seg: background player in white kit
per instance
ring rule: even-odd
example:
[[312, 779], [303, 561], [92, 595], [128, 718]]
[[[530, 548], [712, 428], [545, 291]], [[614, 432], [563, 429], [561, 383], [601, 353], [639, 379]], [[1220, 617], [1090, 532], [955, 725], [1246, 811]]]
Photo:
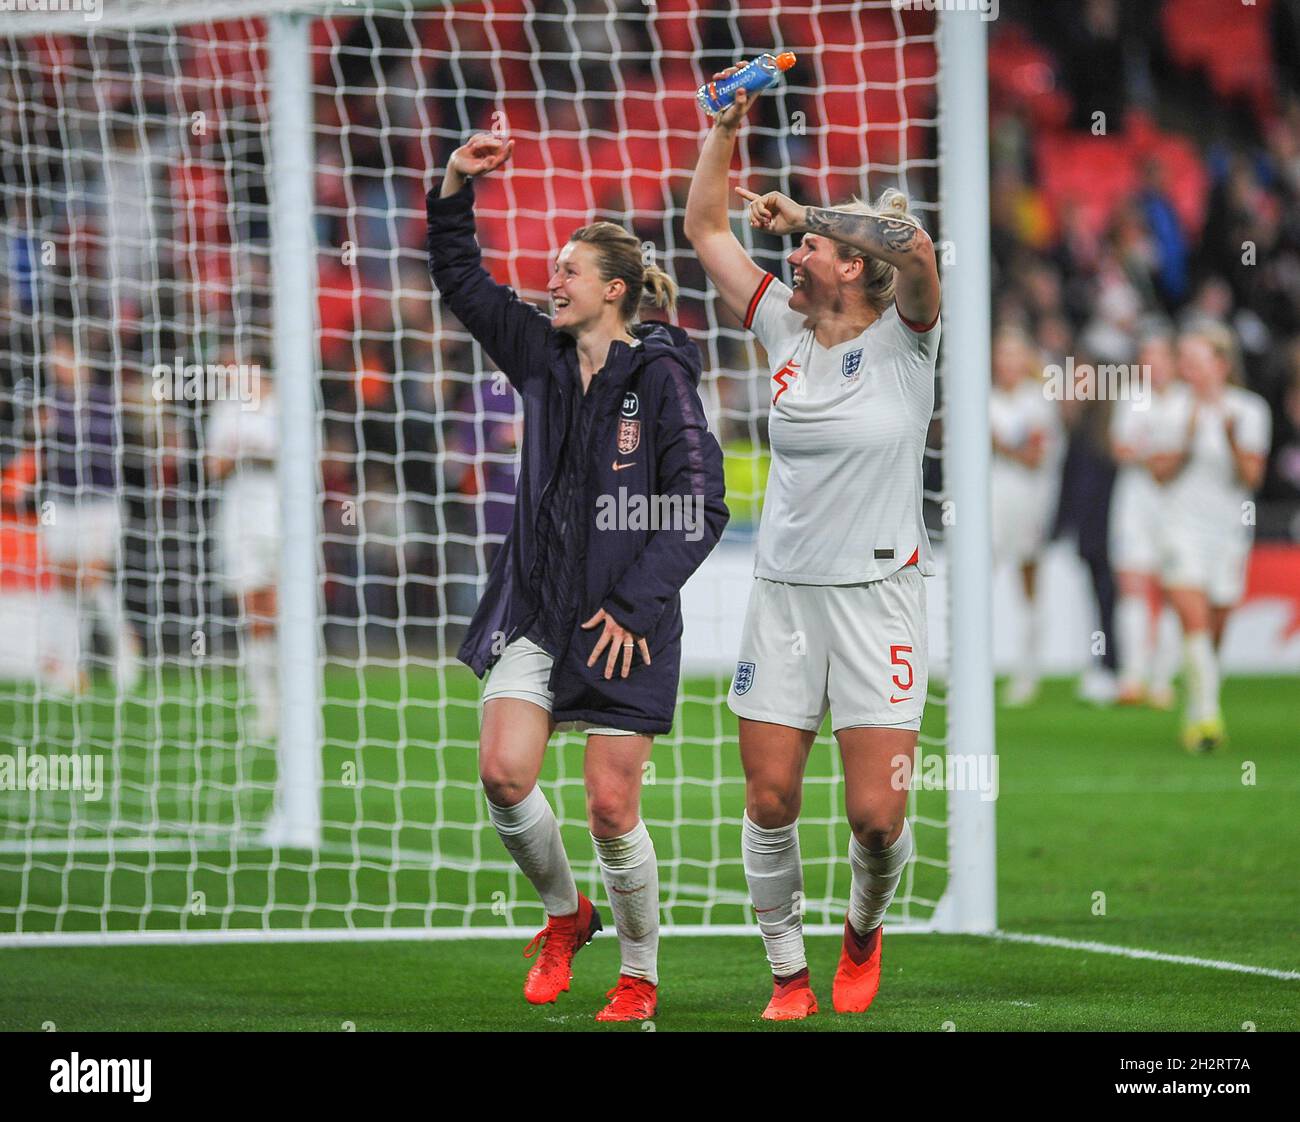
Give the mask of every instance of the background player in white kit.
[[1240, 357], [1231, 330], [1216, 323], [1205, 323], [1184, 331], [1178, 342], [1178, 372], [1187, 390], [1169, 394], [1155, 416], [1151, 471], [1161, 485], [1165, 518], [1161, 556], [1161, 577], [1184, 632], [1186, 699], [1183, 746], [1194, 753], [1212, 750], [1226, 738], [1220, 706], [1217, 652], [1230, 612], [1241, 599], [1254, 530], [1248, 502], [1262, 482], [1270, 440], [1271, 417], [1265, 400], [1240, 386]]
[[1160, 631], [1163, 597], [1159, 579], [1161, 537], [1164, 515], [1161, 492], [1147, 464], [1152, 448], [1152, 424], [1176, 384], [1174, 340], [1171, 330], [1160, 326], [1147, 331], [1137, 347], [1137, 367], [1148, 383], [1146, 397], [1117, 401], [1112, 415], [1110, 435], [1113, 454], [1119, 467], [1112, 499], [1109, 526], [1110, 551], [1115, 571], [1118, 597], [1115, 615], [1120, 669], [1119, 703], [1132, 705], [1148, 701], [1154, 708], [1167, 709], [1173, 706], [1172, 676], [1178, 657], [1165, 651]]
[[[217, 564], [227, 591], [237, 599], [239, 640], [244, 681], [254, 707], [253, 736], [267, 742], [276, 736], [279, 717], [278, 661], [276, 643], [277, 596], [280, 538], [280, 505], [276, 465], [279, 438], [278, 409], [271, 377], [258, 365], [255, 403], [231, 399], [214, 403], [209, 416], [206, 437], [208, 480], [223, 482], [216, 517]], [[283, 841], [279, 797], [263, 837], [268, 845]]]
[[83, 665], [97, 615], [118, 689], [129, 691], [140, 677], [140, 644], [126, 617], [119, 577], [123, 527], [120, 406], [109, 383], [96, 377], [79, 344], [71, 335], [53, 334], [48, 343], [45, 389], [37, 403], [42, 509], [40, 522], [44, 556], [54, 578], [43, 611], [39, 673], [43, 683], [59, 692], [78, 694], [89, 684]]
[[760, 197], [746, 191], [751, 225], [777, 235], [795, 234], [792, 289], [755, 264], [729, 229], [728, 172], [740, 123], [754, 99], [738, 93], [735, 104], [717, 117], [699, 159], [686, 207], [685, 230], [722, 301], [764, 344], [771, 368], [770, 471], [758, 542], [755, 574], [729, 706], [738, 714], [747, 792], [742, 843], [745, 870], [775, 983], [764, 1019], [800, 1019], [816, 1011], [802, 939], [802, 874], [797, 829], [806, 760], [828, 708], [844, 765], [852, 882], [842, 953], [833, 986], [837, 1011], [864, 1012], [878, 991], [883, 917], [913, 848], [897, 758], [912, 759], [926, 696], [927, 674], [924, 576], [934, 571], [922, 515], [922, 457], [933, 404], [940, 289], [932, 242], [907, 211], [906, 197], [887, 190], [874, 211], [860, 203], [836, 209], [806, 208], [775, 192]]
[[1005, 695], [1007, 705], [1028, 704], [1037, 695], [1040, 661], [1039, 642], [1040, 626], [1036, 598], [1038, 566], [1049, 537], [1059, 497], [1060, 468], [1063, 451], [1062, 426], [1056, 403], [1048, 397], [1037, 353], [1029, 338], [1016, 328], [1002, 328], [995, 337], [993, 353], [993, 384], [990, 397], [990, 422], [993, 450], [990, 474], [994, 565], [1012, 564], [1020, 575], [1025, 605], [1015, 670]]

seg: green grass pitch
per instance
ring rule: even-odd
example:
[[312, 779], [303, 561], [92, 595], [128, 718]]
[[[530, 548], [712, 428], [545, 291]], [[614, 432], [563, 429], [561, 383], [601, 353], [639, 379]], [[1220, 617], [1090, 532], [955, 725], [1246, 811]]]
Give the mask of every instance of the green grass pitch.
[[[226, 833], [227, 841], [201, 850], [89, 853], [0, 854], [0, 931], [13, 931], [21, 903], [24, 929], [97, 928], [106, 903], [115, 928], [164, 928], [275, 927], [533, 923], [540, 915], [488, 832], [430, 825], [473, 822], [482, 810], [474, 785], [472, 684], [460, 676], [392, 669], [368, 670], [363, 692], [351, 670], [333, 669], [327, 677], [325, 847], [319, 859], [232, 847], [229, 831], [236, 819], [252, 827], [266, 811], [274, 754], [237, 748], [232, 682], [168, 682], [164, 700], [116, 703], [107, 689], [73, 705], [33, 705], [10, 687], [0, 711], [11, 745], [118, 747], [118, 788], [105, 797], [121, 822], [148, 816]], [[1294, 826], [1300, 782], [1294, 679], [1232, 679], [1224, 689], [1231, 744], [1211, 758], [1191, 758], [1177, 749], [1175, 714], [1081, 707], [1066, 683], [1050, 683], [1037, 706], [999, 713], [1000, 797], [997, 803], [999, 920], [1002, 929], [1290, 971], [1300, 970], [1300, 833]], [[573, 990], [552, 1007], [528, 1008], [519, 993], [525, 965], [517, 942], [500, 940], [1, 949], [0, 1029], [280, 1029], [588, 1029], [617, 968], [617, 940], [602, 935], [579, 955]], [[1261, 1031], [1300, 1028], [1300, 981], [981, 938], [909, 935], [887, 937], [882, 992], [866, 1018], [829, 1013], [836, 940], [810, 939], [810, 961], [824, 1014], [778, 1030], [1239, 1030], [1249, 1022]], [[742, 800], [732, 718], [709, 701], [719, 682], [690, 682], [679, 734], [658, 745], [644, 804], [660, 854], [668, 918], [677, 923], [745, 921], [735, 832], [714, 822], [738, 817]], [[658, 1030], [755, 1029], [769, 987], [757, 934], [752, 937], [674, 937], [663, 941]], [[810, 898], [845, 895], [843, 833], [819, 827], [803, 834]], [[1, 838], [14, 842], [32, 821], [57, 821], [58, 806], [28, 793], [0, 792]], [[576, 742], [553, 754], [546, 778], [557, 782], [563, 817], [582, 817], [580, 754]], [[833, 755], [823, 743], [815, 750], [805, 814], [829, 818], [838, 808]], [[943, 883], [937, 871], [923, 869], [907, 887], [914, 915], [922, 916]], [[592, 884], [583, 831], [566, 831], [584, 888]], [[940, 795], [924, 794], [919, 811], [938, 817]], [[919, 839], [923, 851], [942, 852], [938, 836]], [[442, 868], [421, 867], [436, 845]], [[200, 916], [188, 908], [197, 891], [206, 903]], [[480, 905], [504, 899], [504, 915]], [[654, 822], [691, 822], [674, 832]]]

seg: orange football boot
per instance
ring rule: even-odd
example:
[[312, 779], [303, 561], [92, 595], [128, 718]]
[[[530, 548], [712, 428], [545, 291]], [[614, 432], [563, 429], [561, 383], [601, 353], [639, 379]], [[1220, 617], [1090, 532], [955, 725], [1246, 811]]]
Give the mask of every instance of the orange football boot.
[[576, 912], [568, 916], [548, 916], [547, 926], [535, 936], [524, 949], [524, 958], [531, 958], [536, 953], [537, 959], [528, 972], [524, 986], [524, 996], [530, 1004], [554, 1003], [560, 994], [569, 990], [572, 974], [572, 958], [603, 926], [599, 913], [587, 897], [579, 892], [579, 905]]
[[864, 937], [860, 937], [846, 918], [841, 955], [833, 984], [833, 1004], [836, 1011], [843, 1013], [862, 1013], [869, 1008], [879, 988], [883, 934], [883, 924], [879, 925]]
[[817, 1000], [811, 988], [809, 971], [805, 968], [797, 974], [783, 980], [774, 979], [772, 996], [762, 1015], [762, 1019], [772, 1021], [800, 1020], [818, 1012]]
[[615, 1022], [644, 1021], [654, 1016], [657, 1008], [657, 986], [646, 979], [620, 974], [615, 986], [607, 992], [608, 1004], [596, 1014], [595, 1020], [599, 1022]]

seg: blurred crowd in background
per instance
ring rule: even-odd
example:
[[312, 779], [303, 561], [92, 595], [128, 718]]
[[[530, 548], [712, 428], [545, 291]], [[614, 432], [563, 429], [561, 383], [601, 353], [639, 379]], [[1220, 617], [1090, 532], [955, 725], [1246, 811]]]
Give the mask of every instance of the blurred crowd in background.
[[[739, 5], [736, 14], [661, 0], [653, 36], [641, 0], [617, 0], [620, 19], [526, 20], [524, 3], [497, 2], [491, 22], [468, 10], [423, 21], [341, 14], [315, 28], [323, 588], [334, 644], [441, 641], [444, 621], [468, 617], [492, 550], [508, 526], [519, 422], [489, 362], [439, 308], [424, 267], [422, 189], [461, 139], [503, 121], [526, 140], [517, 147], [518, 175], [546, 167], [545, 193], [483, 183], [481, 238], [493, 273], [537, 297], [548, 260], [602, 182], [610, 188], [598, 206], [652, 244], [683, 287], [679, 319], [701, 342], [716, 430], [727, 451], [738, 525], [755, 516], [763, 477], [766, 397], [746, 334], [712, 300], [680, 226], [696, 146], [694, 89], [701, 77], [774, 44], [805, 52], [806, 76], [762, 100], [748, 135], [750, 183], [819, 203], [902, 184], [937, 238], [932, 15], [879, 10], [772, 19], [765, 6]], [[0, 375], [0, 497], [6, 518], [31, 517], [41, 492], [31, 468], [34, 417], [48, 386], [41, 358], [57, 336], [74, 343], [88, 382], [116, 387], [127, 603], [148, 647], [182, 648], [196, 615], [222, 612], [206, 541], [217, 487], [205, 478], [203, 403], [156, 401], [151, 370], [163, 362], [271, 362], [265, 90], [259, 23], [225, 24], [185, 60], [166, 36], [100, 41], [91, 60], [82, 39], [0, 40]], [[1300, 541], [1300, 1], [1003, 0], [989, 28], [994, 326], [1022, 328], [1045, 363], [1132, 362], [1142, 323], [1207, 315], [1233, 327], [1243, 348], [1247, 384], [1270, 403], [1275, 430], [1258, 516], [1260, 536]], [[1066, 403], [1058, 536], [1104, 535], [1109, 458], [1105, 404]], [[865, 79], [882, 85], [854, 103], [816, 87]], [[781, 275], [784, 248], [773, 240], [755, 249], [759, 263]], [[157, 51], [157, 86], [129, 77], [149, 68], [140, 43]], [[844, 163], [855, 152], [873, 168], [897, 169], [862, 178]], [[610, 13], [608, 0], [582, 0], [575, 12]], [[960, 358], [949, 357], [946, 377], [961, 377]], [[936, 458], [926, 483], [941, 489]], [[413, 27], [427, 50], [412, 56]]]

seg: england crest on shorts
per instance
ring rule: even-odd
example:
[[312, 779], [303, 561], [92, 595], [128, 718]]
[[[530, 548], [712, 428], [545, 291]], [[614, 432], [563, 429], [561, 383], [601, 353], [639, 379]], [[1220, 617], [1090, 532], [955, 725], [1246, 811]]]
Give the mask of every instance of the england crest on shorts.
[[842, 360], [842, 373], [845, 378], [851, 381], [855, 380], [859, 375], [863, 352], [862, 347], [845, 355]]
[[732, 686], [734, 693], [739, 696], [745, 694], [752, 686], [756, 669], [755, 662], [738, 662]]

